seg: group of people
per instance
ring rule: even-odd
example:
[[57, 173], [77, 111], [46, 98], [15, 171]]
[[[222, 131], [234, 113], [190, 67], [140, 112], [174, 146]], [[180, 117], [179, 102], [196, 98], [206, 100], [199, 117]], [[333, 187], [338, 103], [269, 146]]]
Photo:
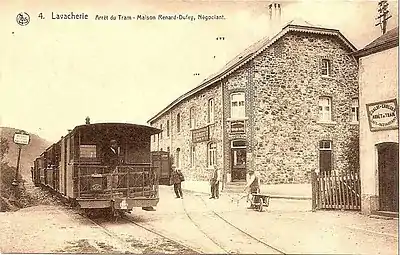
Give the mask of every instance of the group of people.
[[[105, 152], [103, 156], [103, 160], [110, 166], [110, 171], [115, 173], [116, 167], [120, 162], [120, 158], [118, 146], [117, 141], [113, 139], [110, 142], [110, 146]], [[211, 194], [210, 199], [219, 199], [220, 184], [222, 181], [222, 175], [220, 169], [214, 169], [210, 176], [209, 181], [211, 189]], [[181, 183], [185, 180], [183, 173], [174, 165], [172, 165], [172, 170], [171, 179], [174, 186], [174, 191], [177, 198], [183, 199], [183, 195]], [[249, 172], [249, 178], [247, 183], [244, 189], [244, 192], [247, 191], [247, 199], [249, 200], [252, 193], [260, 193], [260, 182], [259, 178], [255, 175], [254, 171], [250, 170]], [[118, 182], [116, 176], [112, 179], [110, 175], [107, 179], [107, 186], [110, 187], [112, 183]]]
[[[246, 192], [247, 190], [247, 201], [251, 200], [250, 195], [256, 193], [260, 193], [260, 180], [253, 170], [248, 170], [249, 176], [246, 186], [245, 186], [243, 191]], [[219, 192], [220, 184], [222, 181], [221, 169], [215, 169], [211, 174], [209, 181], [211, 189], [211, 195], [209, 199], [219, 199]], [[172, 174], [171, 178], [174, 186], [174, 191], [177, 198], [183, 199], [183, 195], [182, 190], [181, 183], [185, 180], [182, 172], [173, 165], [172, 166]], [[248, 208], [252, 208], [251, 206]]]

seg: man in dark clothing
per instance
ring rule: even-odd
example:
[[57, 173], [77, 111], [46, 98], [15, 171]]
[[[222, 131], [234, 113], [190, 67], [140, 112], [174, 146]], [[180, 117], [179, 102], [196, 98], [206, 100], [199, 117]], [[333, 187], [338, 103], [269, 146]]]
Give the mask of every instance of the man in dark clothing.
[[221, 175], [221, 171], [218, 169], [214, 169], [213, 173], [212, 174], [210, 179], [211, 191], [211, 195], [210, 199], [218, 199], [219, 197], [219, 185], [222, 180]]
[[183, 199], [183, 195], [181, 187], [181, 182], [185, 180], [184, 179], [182, 172], [179, 170], [173, 165], [172, 168], [172, 177], [171, 175], [172, 182], [174, 185], [174, 189], [176, 196], [176, 198], [180, 198]]
[[[117, 171], [116, 167], [119, 165], [120, 161], [119, 156], [118, 145], [117, 141], [113, 139], [113, 140], [110, 141], [110, 147], [107, 148], [104, 153], [103, 158], [105, 164], [109, 166], [109, 173], [116, 173]], [[112, 183], [115, 188], [117, 186], [118, 180], [117, 176], [107, 176], [107, 187], [111, 189]]]
[[110, 147], [108, 147], [105, 151], [103, 156], [104, 162], [104, 163], [110, 167], [110, 168], [112, 172], [119, 163], [119, 160], [118, 145], [116, 140], [111, 140], [110, 143]]

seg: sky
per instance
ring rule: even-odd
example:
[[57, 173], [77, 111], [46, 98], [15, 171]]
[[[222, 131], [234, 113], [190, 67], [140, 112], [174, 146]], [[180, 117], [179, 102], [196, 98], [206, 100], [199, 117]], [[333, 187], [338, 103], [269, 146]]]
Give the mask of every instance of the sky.
[[[90, 117], [92, 123], [109, 122], [123, 122], [143, 124], [178, 97], [196, 86], [251, 44], [266, 36], [272, 36], [291, 20], [304, 20], [314, 25], [337, 29], [359, 49], [381, 35], [380, 28], [375, 26], [378, 1], [366, 0], [351, 1], [335, 0], [315, 1], [311, 0], [287, 1], [275, 1], [281, 4], [281, 18], [270, 20], [268, 9], [269, 1], [236, 1], [230, 0], [208, 1], [174, 1], [170, 0], [138, 1], [73, 0], [69, 1], [25, 0], [25, 1], [0, 1], [0, 126], [14, 127], [36, 134], [54, 143], [70, 129], [85, 122], [86, 115]], [[193, 21], [183, 20], [95, 20], [95, 15], [116, 15], [135, 16], [144, 15], [174, 14], [193, 15], [196, 19], [198, 14], [213, 15], [224, 15], [224, 19], [206, 21], [197, 19]], [[71, 13], [87, 13], [89, 20], [52, 20], [52, 14]], [[388, 29], [398, 26], [398, 1], [389, 1], [389, 9], [392, 17], [388, 22]], [[30, 14], [30, 23], [25, 26], [18, 25], [15, 18], [20, 11]], [[37, 17], [41, 12], [45, 19]], [[215, 40], [223, 36], [226, 40]]]

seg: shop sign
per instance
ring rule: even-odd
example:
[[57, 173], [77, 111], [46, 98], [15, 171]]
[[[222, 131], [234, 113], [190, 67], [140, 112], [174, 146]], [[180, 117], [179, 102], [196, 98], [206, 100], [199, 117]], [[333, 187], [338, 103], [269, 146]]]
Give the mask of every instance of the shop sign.
[[398, 129], [398, 115], [397, 102], [395, 98], [391, 100], [384, 101], [368, 104], [366, 105], [367, 109], [368, 118], [371, 131], [375, 131], [393, 129]]
[[192, 142], [195, 143], [206, 141], [210, 140], [209, 139], [209, 129], [207, 125], [206, 127], [200, 128], [192, 131]]
[[230, 127], [231, 125], [231, 133], [245, 133], [245, 121], [232, 121]]

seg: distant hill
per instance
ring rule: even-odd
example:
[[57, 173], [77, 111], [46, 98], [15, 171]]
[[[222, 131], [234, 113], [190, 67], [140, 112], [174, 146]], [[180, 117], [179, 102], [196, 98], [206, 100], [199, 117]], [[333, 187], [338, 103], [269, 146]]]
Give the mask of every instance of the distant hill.
[[[33, 166], [33, 162], [45, 149], [49, 147], [52, 143], [34, 134], [29, 133], [30, 135], [30, 143], [27, 145], [22, 147], [21, 154], [20, 165], [21, 175], [30, 178], [30, 167]], [[13, 138], [14, 134], [17, 130], [17, 129], [6, 127], [0, 127], [0, 135], [8, 140], [9, 145], [9, 149], [8, 153], [5, 158], [5, 161], [8, 162], [10, 166], [16, 167], [18, 154], [18, 149], [17, 145], [13, 142]]]

